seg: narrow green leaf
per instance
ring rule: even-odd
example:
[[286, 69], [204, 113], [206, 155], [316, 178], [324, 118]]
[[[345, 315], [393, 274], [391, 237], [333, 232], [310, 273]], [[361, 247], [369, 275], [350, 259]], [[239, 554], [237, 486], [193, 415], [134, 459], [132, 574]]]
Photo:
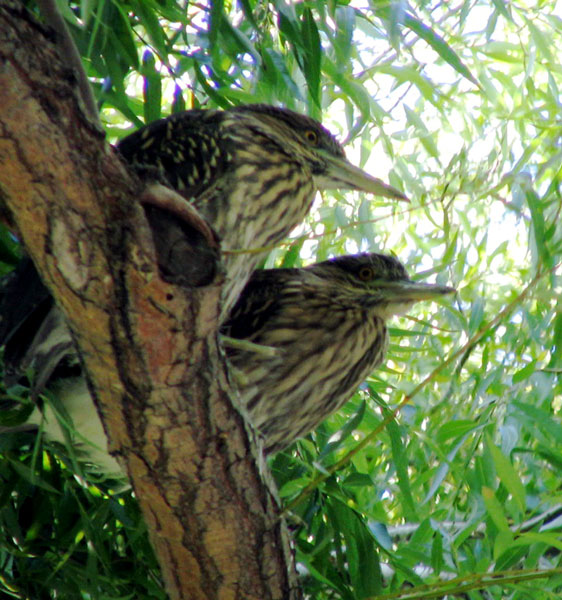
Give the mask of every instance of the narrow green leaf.
[[310, 573], [314, 578], [328, 587], [333, 589], [340, 594], [343, 600], [355, 600], [343, 587], [338, 584], [340, 583], [333, 580], [334, 579], [329, 579], [326, 575], [321, 572], [310, 562], [304, 557], [303, 563], [305, 564]]
[[456, 256], [458, 236], [459, 236], [459, 228], [451, 228], [448, 233], [447, 246], [441, 260], [441, 265], [448, 265], [452, 263], [455, 256]]
[[379, 72], [391, 75], [400, 83], [412, 83], [417, 86], [424, 98], [433, 103], [436, 103], [436, 98], [439, 94], [439, 92], [426, 77], [418, 72], [414, 67], [400, 67], [383, 63], [374, 67], [373, 68], [373, 72]]
[[562, 540], [557, 536], [552, 534], [533, 532], [527, 532], [517, 536], [513, 543], [514, 546], [525, 545], [530, 545], [536, 543], [544, 544], [562, 551]]
[[514, 537], [510, 530], [500, 530], [497, 535], [494, 541], [493, 558], [497, 560], [506, 553], [510, 553], [512, 550], [513, 539]]
[[135, 69], [139, 68], [138, 50], [135, 44], [135, 36], [126, 12], [121, 5], [114, 2], [112, 6], [116, 12], [112, 22], [112, 29], [113, 33], [112, 40], [115, 44], [119, 46], [121, 50], [120, 55], [126, 59], [131, 66]]
[[447, 455], [446, 460], [441, 463], [437, 469], [428, 491], [421, 504], [426, 504], [434, 496], [442, 482], [450, 470], [450, 465], [461, 447], [463, 446], [467, 436], [462, 436]]
[[551, 358], [549, 365], [551, 368], [558, 364], [562, 361], [562, 311], [558, 311], [554, 320], [552, 341]]
[[388, 332], [390, 337], [400, 337], [398, 338], [408, 337], [426, 336], [431, 334], [426, 331], [414, 330], [415, 329], [406, 330], [395, 327], [388, 327]]
[[362, 421], [365, 413], [366, 403], [367, 402], [363, 401], [356, 412], [351, 419], [348, 420], [344, 426], [338, 433], [335, 440], [328, 442], [320, 455], [321, 459], [339, 447], [349, 437]]
[[255, 19], [253, 9], [251, 4], [249, 0], [239, 0], [240, 5], [244, 13], [245, 18], [251, 25], [254, 30], [259, 30], [259, 26]]
[[167, 42], [164, 31], [165, 31], [160, 25], [158, 17], [153, 5], [145, 0], [137, 0], [132, 2], [132, 7], [134, 11], [140, 18], [143, 26], [147, 33], [152, 43], [162, 59], [166, 59], [168, 53]]
[[176, 113], [184, 111], [186, 108], [186, 104], [183, 95], [183, 91], [180, 86], [176, 82], [174, 92], [174, 99], [172, 105], [172, 113]]
[[226, 19], [222, 19], [221, 24], [221, 33], [224, 39], [229, 41], [232, 47], [229, 50], [229, 55], [239, 53], [248, 53], [253, 57], [257, 64], [259, 64], [259, 55], [251, 41], [245, 34], [235, 27]]
[[387, 33], [388, 40], [392, 47], [398, 50], [400, 42], [400, 25], [404, 22], [405, 7], [403, 2], [387, 2], [385, 1], [380, 3], [376, 8], [376, 13], [382, 20], [383, 25]]
[[492, 441], [488, 435], [486, 435], [486, 442], [493, 459], [498, 476], [505, 488], [509, 491], [516, 503], [521, 514], [524, 514], [526, 505], [525, 489], [521, 482], [520, 477], [513, 466], [510, 461]]
[[290, 268], [295, 267], [300, 256], [300, 253], [305, 240], [301, 238], [296, 241], [297, 242], [292, 243], [289, 249], [285, 254], [283, 258], [282, 262], [280, 266], [283, 268]]
[[501, 533], [502, 531], [511, 535], [507, 519], [504, 513], [502, 506], [496, 497], [495, 492], [490, 488], [486, 486], [482, 486], [482, 496], [489, 516]]
[[542, 202], [533, 189], [525, 181], [524, 190], [526, 200], [530, 210], [533, 227], [533, 238], [537, 251], [538, 255], [547, 268], [553, 267], [553, 261], [549, 251], [546, 245], [545, 227], [545, 223], [543, 211], [544, 207]]
[[[118, 110], [138, 128], [143, 126], [144, 124], [135, 111], [130, 106], [126, 95], [118, 93], [114, 91], [105, 91], [102, 96], [105, 102], [106, 102]], [[129, 131], [124, 133], [130, 133]]]
[[345, 65], [349, 64], [353, 47], [352, 41], [355, 24], [355, 10], [350, 6], [339, 6], [336, 10], [336, 20], [337, 26], [335, 31], [336, 35], [333, 44], [336, 55], [338, 67], [342, 73], [345, 69]]
[[478, 85], [478, 81], [473, 76], [468, 68], [464, 64], [460, 58], [441, 36], [407, 12], [404, 16], [404, 25], [413, 31], [423, 39], [451, 66], [458, 72], [473, 83]]
[[373, 488], [373, 478], [369, 475], [364, 473], [354, 472], [345, 478], [343, 483], [343, 487], [349, 487], [347, 486], [358, 487], [364, 487]]
[[193, 65], [196, 78], [199, 83], [205, 91], [208, 96], [219, 106], [224, 109], [229, 108], [231, 105], [225, 99], [221, 94], [217, 93], [216, 89], [209, 84], [204, 74], [199, 63], [194, 57], [193, 61]]
[[562, 427], [554, 418], [552, 414], [546, 412], [535, 406], [517, 401], [513, 401], [512, 405], [524, 414], [526, 417], [523, 421], [524, 426], [527, 423], [533, 426], [539, 426], [546, 431], [549, 436], [558, 443], [562, 443]]
[[125, 73], [122, 62], [119, 59], [119, 47], [115, 43], [114, 37], [109, 37], [107, 44], [107, 50], [104, 57], [111, 85], [116, 94], [122, 96], [124, 102], [126, 103], [128, 99], [126, 94], [124, 81]]
[[280, 31], [287, 40], [293, 44], [295, 48], [303, 48], [303, 47], [300, 29], [294, 6], [281, 1], [275, 5], [279, 13], [279, 19], [278, 23]]
[[544, 57], [546, 59], [550, 62], [555, 60], [552, 55], [550, 43], [551, 45], [553, 40], [551, 39], [542, 31], [529, 19], [524, 19], [531, 35], [532, 40]]
[[456, 420], [446, 423], [439, 428], [437, 433], [436, 440], [439, 444], [441, 444], [452, 438], [458, 437], [482, 427], [472, 420], [466, 420]]
[[380, 562], [372, 534], [365, 525], [358, 517], [354, 510], [332, 496], [329, 502], [330, 512], [337, 530], [342, 534], [345, 541], [345, 545], [350, 578], [357, 597], [364, 598], [379, 594], [382, 588], [382, 575], [380, 567]]
[[385, 524], [378, 522], [369, 522], [369, 528], [377, 543], [384, 549], [391, 552], [393, 545], [393, 541], [391, 537]]
[[61, 491], [54, 487], [49, 483], [34, 470], [21, 462], [14, 460], [9, 457], [4, 457], [4, 460], [7, 460], [15, 471], [17, 472], [19, 476], [27, 481], [31, 484], [39, 487], [44, 490], [53, 494], [59, 495]]
[[320, 93], [321, 51], [320, 37], [311, 10], [307, 8], [304, 10], [301, 31], [304, 48], [303, 60], [304, 64], [304, 74], [307, 81], [308, 87], [311, 97], [318, 108], [320, 107]]
[[355, 560], [350, 561], [350, 568], [357, 592], [358, 597], [366, 598], [375, 596], [381, 593], [383, 586], [382, 575], [379, 556], [372, 537], [365, 525], [356, 515], [354, 521], [354, 531], [351, 536], [346, 537], [346, 540], [349, 545], [355, 547]]
[[431, 564], [435, 573], [441, 573], [444, 563], [443, 550], [443, 542], [441, 532], [436, 530], [431, 549]]
[[533, 360], [528, 364], [524, 367], [515, 373], [512, 378], [512, 382], [515, 384], [521, 382], [529, 377], [535, 372], [536, 368], [536, 360]]
[[479, 328], [483, 321], [484, 317], [484, 299], [481, 297], [477, 297], [473, 302], [471, 308], [470, 316], [468, 326], [469, 334], [471, 335], [475, 333]]
[[309, 482], [310, 484], [310, 479], [306, 478], [301, 478], [297, 479], [293, 479], [285, 483], [278, 491], [279, 497], [284, 498], [291, 497], [297, 495]]
[[160, 118], [161, 114], [162, 86], [160, 73], [155, 69], [155, 58], [150, 50], [145, 50], [142, 61], [142, 73], [144, 81], [143, 85], [144, 105], [144, 114], [145, 122], [149, 123]]
[[359, 109], [364, 116], [369, 117], [371, 113], [371, 107], [372, 99], [367, 90], [350, 76], [347, 76], [339, 72], [337, 65], [330, 61], [329, 57], [325, 57], [323, 63], [325, 73], [331, 78], [334, 84], [341, 88], [341, 89]]
[[428, 131], [422, 119], [415, 111], [411, 109], [404, 103], [404, 109], [408, 123], [413, 126], [417, 133], [422, 144], [430, 155], [437, 159], [439, 161], [440, 154], [432, 134]]
[[539, 456], [549, 463], [558, 471], [562, 471], [562, 455], [559, 453], [546, 448], [542, 445], [539, 445], [535, 451], [537, 456]]
[[492, 0], [492, 1], [498, 12], [499, 13], [503, 16], [510, 21], [512, 21], [512, 19], [511, 15], [508, 10], [506, 1], [504, 0]]
[[[393, 420], [388, 423], [386, 428], [390, 438], [393, 462], [398, 478], [398, 485], [402, 493], [402, 502], [406, 520], [413, 521], [419, 520], [417, 514], [416, 506], [412, 495], [408, 471], [408, 456], [405, 450], [397, 423]], [[384, 409], [385, 416], [388, 411]]]
[[[269, 68], [274, 68], [281, 75], [281, 86], [285, 88], [287, 92], [297, 100], [304, 101], [304, 98], [299, 87], [296, 83], [287, 69], [287, 65], [282, 55], [277, 52], [275, 49], [268, 48], [264, 54], [264, 61]], [[267, 61], [268, 58], [270, 62]]]
[[209, 34], [209, 47], [212, 49], [217, 47], [217, 41], [223, 18], [224, 8], [224, 0], [214, 0], [211, 5], [208, 34]]

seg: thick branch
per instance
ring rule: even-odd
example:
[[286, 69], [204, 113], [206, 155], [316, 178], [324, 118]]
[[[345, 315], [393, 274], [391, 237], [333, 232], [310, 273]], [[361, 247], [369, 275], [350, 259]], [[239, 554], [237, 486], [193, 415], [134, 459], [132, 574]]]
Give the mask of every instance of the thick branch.
[[60, 62], [47, 32], [31, 20], [16, 2], [0, 6], [0, 85], [2, 105], [0, 116], [0, 192], [7, 215], [67, 318], [74, 333], [114, 451], [123, 459], [140, 502], [171, 598], [197, 599], [232, 598], [298, 598], [285, 531], [279, 521], [276, 502], [258, 467], [241, 417], [230, 402], [225, 367], [216, 342], [219, 284], [187, 292], [164, 283], [156, 273], [151, 238], [138, 199], [140, 190], [80, 109], [73, 75]]

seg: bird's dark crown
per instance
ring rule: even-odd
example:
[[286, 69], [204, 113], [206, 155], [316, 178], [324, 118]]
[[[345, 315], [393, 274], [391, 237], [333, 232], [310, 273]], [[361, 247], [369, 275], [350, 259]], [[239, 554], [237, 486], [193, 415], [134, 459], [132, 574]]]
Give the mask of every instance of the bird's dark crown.
[[242, 113], [250, 113], [258, 115], [264, 115], [280, 121], [299, 137], [301, 143], [312, 148], [322, 149], [335, 156], [345, 157], [344, 151], [341, 145], [331, 133], [319, 122], [307, 116], [298, 113], [286, 108], [277, 107], [265, 104], [249, 104], [236, 107], [231, 111]]
[[368, 286], [371, 282], [382, 281], [408, 281], [409, 277], [403, 265], [395, 257], [374, 253], [361, 253], [361, 254], [341, 256], [309, 266], [308, 269], [320, 276], [324, 274], [331, 279], [336, 278], [349, 283], [350, 277], [356, 282]]

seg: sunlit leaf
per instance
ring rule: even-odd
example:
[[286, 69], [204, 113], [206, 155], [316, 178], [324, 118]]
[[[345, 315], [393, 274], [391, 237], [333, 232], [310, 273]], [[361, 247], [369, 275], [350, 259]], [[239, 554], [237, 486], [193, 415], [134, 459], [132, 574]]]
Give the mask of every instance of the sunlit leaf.
[[508, 10], [508, 3], [503, 0], [492, 0], [493, 3], [496, 8], [501, 15], [510, 20], [512, 20], [511, 16]]
[[449, 64], [462, 75], [476, 85], [478, 82], [451, 47], [446, 43], [444, 39], [433, 30], [408, 13], [404, 15], [404, 25], [414, 31], [423, 39]]
[[514, 374], [512, 379], [513, 383], [518, 383], [526, 379], [535, 372], [536, 365], [536, 361], [532, 361], [524, 367], [515, 373]]
[[504, 533], [504, 537], [501, 542], [501, 546], [495, 554], [497, 556], [505, 550], [505, 545], [509, 539], [513, 537], [509, 528], [507, 519], [502, 506], [498, 500], [493, 490], [487, 487], [482, 487], [482, 494], [487, 511], [488, 515], [500, 532]]

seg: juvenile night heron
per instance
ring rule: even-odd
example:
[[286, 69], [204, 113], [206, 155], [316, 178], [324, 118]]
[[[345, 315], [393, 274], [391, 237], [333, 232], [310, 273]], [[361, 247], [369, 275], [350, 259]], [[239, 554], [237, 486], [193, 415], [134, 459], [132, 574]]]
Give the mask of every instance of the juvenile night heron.
[[[325, 418], [343, 405], [372, 370], [382, 362], [389, 341], [385, 323], [390, 316], [404, 313], [417, 301], [434, 299], [454, 291], [451, 287], [412, 282], [400, 262], [391, 257], [378, 254], [360, 254], [340, 257], [303, 268], [258, 270], [253, 273], [222, 332], [231, 339], [227, 346], [227, 355], [233, 367], [241, 401], [252, 423], [264, 438], [267, 453], [279, 451], [313, 429]], [[68, 328], [45, 289], [43, 308], [13, 331], [6, 341], [5, 359], [14, 376], [31, 366], [35, 371], [35, 384], [55, 391], [81, 436], [102, 449], [106, 447], [105, 435], [86, 385]], [[105, 453], [85, 447], [90, 460], [106, 471], [117, 472], [117, 464]], [[47, 414], [47, 434], [61, 441], [61, 433], [52, 415]], [[232, 339], [259, 344], [255, 349], [249, 344], [232, 345]], [[42, 417], [38, 410], [33, 418], [35, 422]]]
[[303, 268], [258, 270], [253, 273], [223, 330], [226, 335], [274, 349], [275, 354], [230, 346], [227, 351], [231, 364], [241, 373], [239, 389], [242, 402], [254, 427], [263, 435], [266, 452], [277, 452], [312, 430], [329, 415], [343, 405], [372, 371], [382, 363], [388, 344], [388, 333], [384, 322], [392, 316], [406, 313], [417, 301], [431, 300], [453, 292], [454, 288], [432, 284], [413, 282], [398, 259], [380, 254], [366, 253], [339, 257]]
[[[145, 179], [158, 181], [180, 193], [213, 228], [220, 238], [226, 277], [223, 293], [223, 317], [229, 312], [253, 269], [271, 246], [279, 243], [307, 215], [317, 190], [357, 190], [391, 198], [406, 199], [402, 193], [348, 162], [341, 146], [330, 133], [317, 121], [287, 109], [261, 104], [252, 104], [224, 110], [192, 110], [170, 116], [150, 124], [125, 138], [117, 146], [122, 156]], [[185, 266], [175, 249], [177, 239], [167, 221], [155, 242], [159, 253], [162, 271], [176, 273], [180, 280]]]

